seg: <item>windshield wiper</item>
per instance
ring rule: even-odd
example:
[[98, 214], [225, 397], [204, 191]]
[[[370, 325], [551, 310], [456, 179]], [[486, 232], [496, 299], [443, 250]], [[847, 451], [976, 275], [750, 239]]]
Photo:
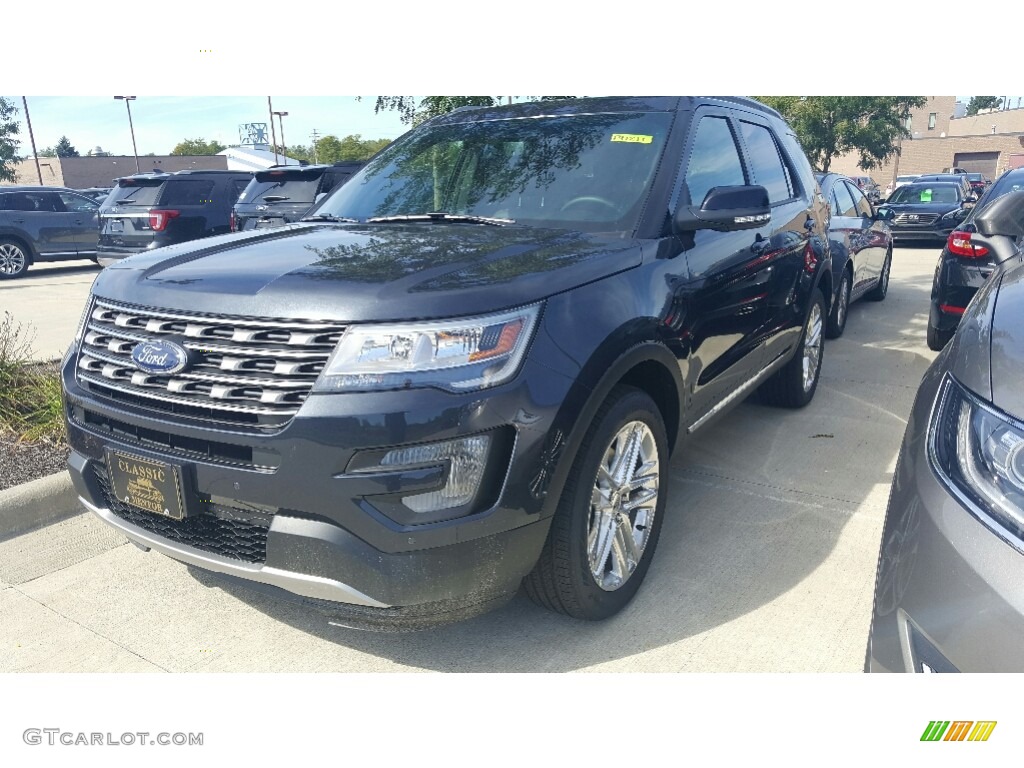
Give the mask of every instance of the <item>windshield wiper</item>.
[[488, 217], [464, 214], [453, 214], [442, 212], [432, 212], [423, 214], [407, 214], [367, 218], [366, 223], [411, 222], [456, 222], [473, 223], [486, 225], [501, 226], [516, 223], [514, 219]]
[[302, 218], [301, 221], [319, 221], [337, 223], [361, 223], [357, 219], [342, 217], [338, 217], [327, 214], [318, 214], [311, 216]]

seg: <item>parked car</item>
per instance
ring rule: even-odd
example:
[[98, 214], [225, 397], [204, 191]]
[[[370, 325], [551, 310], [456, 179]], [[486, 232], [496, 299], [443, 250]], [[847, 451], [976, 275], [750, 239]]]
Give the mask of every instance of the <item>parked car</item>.
[[113, 188], [111, 187], [94, 187], [77, 190], [80, 193], [102, 204]]
[[331, 165], [316, 165], [275, 167], [256, 173], [233, 207], [231, 222], [231, 231], [242, 231], [280, 226], [297, 221], [305, 215], [318, 199], [346, 181], [363, 166], [362, 162], [342, 162]]
[[85, 506], [141, 546], [319, 608], [338, 624], [368, 628], [418, 628], [476, 615], [509, 599], [521, 586], [539, 605], [581, 619], [600, 620], [621, 610], [638, 590], [652, 559], [666, 510], [671, 450], [757, 389], [765, 403], [798, 408], [811, 401], [818, 385], [832, 279], [825, 204], [797, 138], [777, 112], [747, 98], [625, 97], [530, 103], [455, 112], [422, 125], [387, 147], [317, 207], [316, 220], [204, 240], [133, 257], [99, 274], [63, 372], [72, 480]]
[[992, 182], [980, 173], [968, 173], [966, 175], [971, 187], [973, 193], [980, 199], [985, 191]]
[[895, 190], [912, 182], [918, 178], [918, 175], [898, 175], [894, 182], [890, 182], [887, 186], [884, 195], [886, 201], [889, 198]]
[[968, 171], [965, 169], [957, 167], [948, 167], [943, 169], [943, 174], [968, 174]]
[[0, 279], [21, 278], [33, 263], [51, 261], [96, 258], [98, 217], [98, 203], [70, 189], [44, 186], [0, 186]]
[[961, 187], [964, 197], [974, 194], [970, 182], [965, 174], [924, 174], [915, 179], [916, 182], [940, 182], [955, 183]]
[[[1024, 658], [1019, 651], [1024, 628], [1024, 606], [1019, 599], [1024, 571], [1024, 392], [1019, 384], [1024, 376], [1024, 263], [1019, 254], [998, 271], [977, 294], [947, 349], [938, 356], [922, 380], [908, 424], [893, 481], [881, 543], [866, 667], [869, 672], [960, 672], [1024, 671]], [[1024, 220], [1024, 190], [999, 197], [978, 216], [975, 236], [994, 248], [1016, 246]]]
[[863, 192], [870, 202], [877, 204], [880, 200], [880, 189], [878, 185], [872, 178], [865, 176], [852, 176], [851, 179], [862, 192]]
[[975, 201], [974, 195], [965, 194], [963, 185], [949, 182], [929, 182], [920, 180], [900, 188], [879, 209], [880, 213], [888, 221], [894, 240], [945, 240], [964, 221]]
[[859, 187], [848, 178], [837, 174], [816, 174], [816, 178], [830, 209], [829, 233], [833, 281], [835, 291], [826, 325], [826, 336], [831, 339], [841, 336], [845, 328], [850, 303], [864, 297], [877, 301], [884, 300], [887, 294], [892, 255], [892, 236], [884, 217], [876, 212]]
[[117, 185], [105, 201], [100, 212], [100, 231], [97, 250], [100, 263], [106, 266], [133, 254], [165, 246], [213, 236], [230, 232], [232, 206], [252, 179], [252, 172], [217, 170], [186, 170], [172, 173], [157, 172], [138, 174], [118, 179]]
[[1000, 254], [971, 242], [971, 235], [976, 231], [975, 218], [992, 203], [1006, 194], [1024, 189], [1024, 168], [1012, 170], [1004, 174], [990, 187], [985, 196], [948, 236], [934, 273], [927, 336], [928, 347], [939, 352], [951, 339], [961, 318], [973, 297], [996, 268], [1009, 254]]

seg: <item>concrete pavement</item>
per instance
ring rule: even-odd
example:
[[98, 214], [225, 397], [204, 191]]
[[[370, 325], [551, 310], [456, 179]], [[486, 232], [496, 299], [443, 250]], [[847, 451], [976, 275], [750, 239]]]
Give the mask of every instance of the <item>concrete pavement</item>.
[[452, 627], [406, 635], [381, 635], [331, 627], [317, 615], [235, 587], [225, 587], [164, 556], [140, 552], [90, 516], [81, 515], [0, 544], [0, 671], [415, 671], [860, 671], [863, 665], [880, 533], [891, 479], [911, 404], [922, 374], [934, 356], [924, 344], [929, 290], [937, 249], [901, 248], [895, 253], [889, 297], [881, 303], [862, 301], [852, 306], [844, 338], [826, 344], [821, 384], [812, 404], [796, 412], [745, 403], [695, 437], [672, 461], [667, 515], [653, 564], [639, 595], [621, 615], [603, 623], [582, 623], [543, 611], [521, 596], [494, 613]]

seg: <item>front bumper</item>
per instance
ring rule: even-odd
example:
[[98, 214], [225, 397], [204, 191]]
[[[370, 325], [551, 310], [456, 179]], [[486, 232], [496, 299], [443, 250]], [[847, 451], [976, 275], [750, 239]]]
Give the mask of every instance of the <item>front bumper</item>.
[[981, 521], [945, 487], [932, 470], [926, 449], [927, 422], [941, 376], [929, 374], [922, 386], [909, 423], [891, 493], [882, 539], [866, 668], [870, 672], [956, 671], [973, 672], [1000, 671], [1024, 671], [1024, 656], [1020, 651], [1020, 639], [1024, 634], [1024, 594], [1019, 587], [1024, 573], [1024, 554]]
[[890, 228], [892, 235], [895, 240], [914, 241], [931, 241], [946, 240], [955, 227], [951, 226], [947, 227], [902, 227], [896, 226], [890, 223]]
[[[77, 492], [85, 506], [135, 542], [194, 566], [298, 597], [342, 617], [342, 623], [383, 625], [390, 616], [400, 623], [411, 612], [421, 626], [466, 616], [514, 593], [536, 561], [547, 535], [553, 506], [545, 484], [554, 472], [548, 430], [573, 381], [528, 360], [516, 380], [486, 393], [449, 394], [432, 390], [311, 396], [293, 420], [272, 434], [225, 427], [178, 415], [159, 414], [88, 392], [74, 378], [77, 350], [71, 350], [62, 369], [71, 448], [70, 471]], [[488, 471], [474, 507], [461, 517], [430, 524], [410, 524], [396, 513], [395, 498], [431, 480], [419, 469], [373, 477], [346, 470], [356, 452], [451, 439], [480, 432], [507, 435], [493, 442]], [[181, 523], [127, 508], [110, 492], [104, 461], [109, 447], [180, 466], [188, 517]]]

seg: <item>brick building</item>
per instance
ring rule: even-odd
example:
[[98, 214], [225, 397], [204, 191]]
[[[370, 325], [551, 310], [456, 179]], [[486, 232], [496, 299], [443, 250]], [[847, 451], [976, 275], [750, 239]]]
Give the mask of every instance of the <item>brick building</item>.
[[[56, 157], [39, 157], [39, 164], [44, 186], [61, 186], [74, 189], [110, 186], [115, 178], [136, 173], [135, 156], [83, 156], [62, 158]], [[139, 168], [143, 173], [156, 169], [167, 172], [201, 169], [228, 169], [227, 158], [221, 155], [205, 156], [139, 156]], [[34, 159], [30, 158], [15, 165], [16, 182], [0, 182], [0, 185], [14, 184], [39, 185], [39, 179]]]
[[834, 159], [830, 170], [849, 175], [870, 175], [883, 189], [899, 175], [941, 172], [944, 168], [957, 166], [969, 171], [983, 173], [987, 178], [994, 179], [1009, 168], [1024, 167], [1024, 109], [1003, 110], [967, 117], [955, 118], [956, 104], [955, 97], [936, 97], [932, 96], [925, 106], [912, 112], [909, 127], [912, 137], [902, 141], [900, 155], [882, 166], [865, 172], [857, 166], [858, 156], [853, 153]]

